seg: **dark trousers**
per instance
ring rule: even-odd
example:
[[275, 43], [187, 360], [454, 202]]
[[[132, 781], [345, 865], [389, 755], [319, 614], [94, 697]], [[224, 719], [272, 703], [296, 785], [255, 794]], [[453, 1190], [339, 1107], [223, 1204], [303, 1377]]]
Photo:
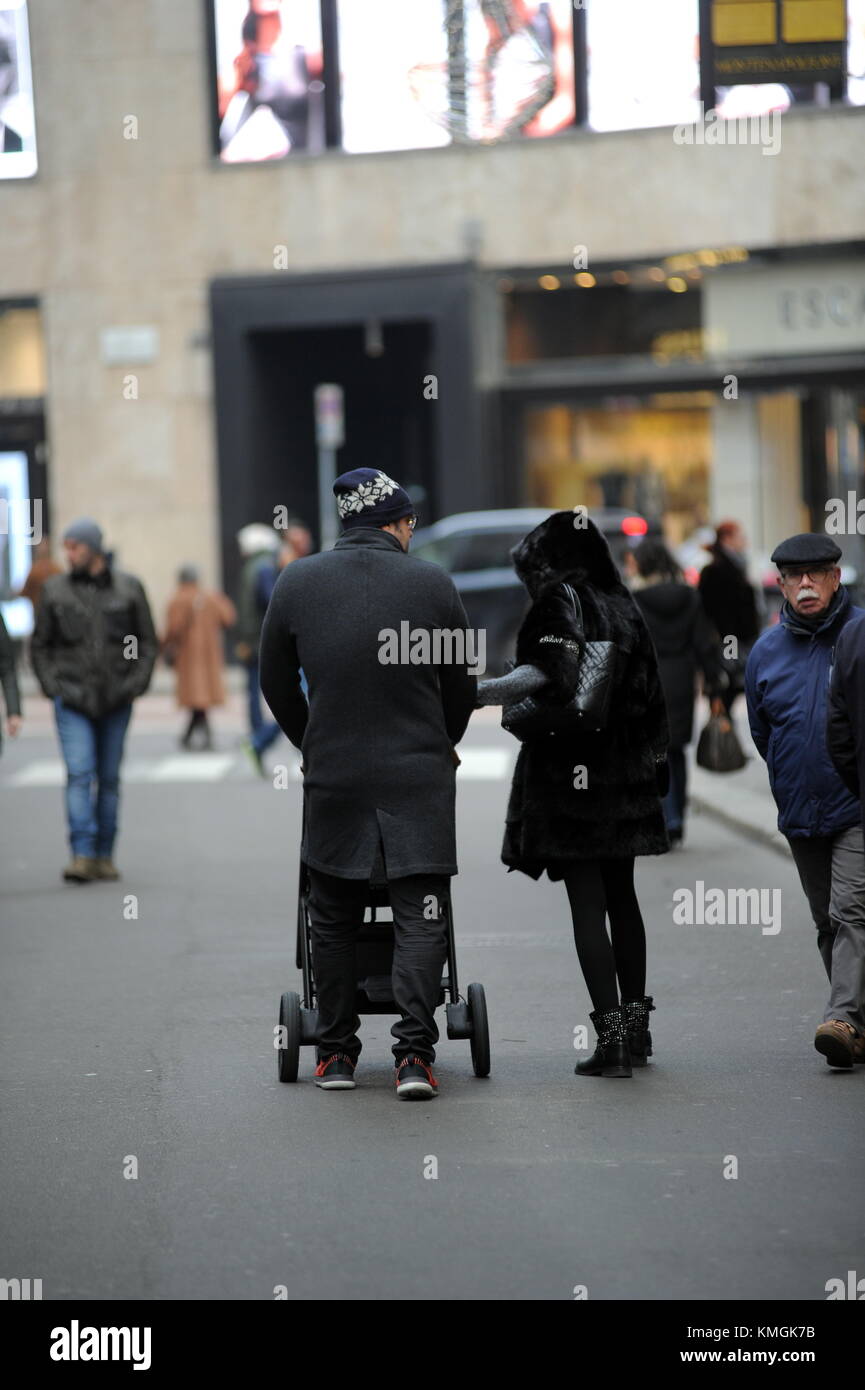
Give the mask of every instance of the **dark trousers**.
[[687, 762], [684, 748], [670, 748], [667, 755], [670, 775], [669, 789], [663, 800], [663, 811], [668, 832], [672, 834], [682, 834], [684, 827], [685, 812], [687, 803]]
[[833, 836], [788, 838], [790, 846], [817, 930], [817, 944], [830, 984], [830, 996], [822, 1020], [837, 1019], [849, 1023], [860, 1033], [865, 1034], [865, 851], [861, 826], [854, 826]]
[[[431, 1065], [439, 1035], [434, 1016], [447, 954], [447, 939], [443, 907], [450, 888], [448, 876], [420, 875], [391, 880], [387, 886], [394, 924], [394, 947], [392, 977], [393, 997], [401, 1017], [390, 1030], [396, 1040], [392, 1050], [395, 1059], [416, 1055]], [[317, 1054], [320, 1060], [340, 1051], [356, 1062], [362, 1047], [356, 1032], [361, 1023], [356, 1010], [357, 967], [356, 962], [356, 937], [363, 920], [369, 889], [367, 881], [343, 879], [309, 868], [310, 890], [309, 905], [312, 951], [319, 1015]]]

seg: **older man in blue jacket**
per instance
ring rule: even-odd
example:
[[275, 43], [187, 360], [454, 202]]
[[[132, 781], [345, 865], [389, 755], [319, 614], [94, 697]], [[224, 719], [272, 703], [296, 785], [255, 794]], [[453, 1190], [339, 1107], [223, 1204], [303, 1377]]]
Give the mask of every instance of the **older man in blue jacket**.
[[753, 647], [747, 663], [745, 683], [750, 725], [756, 746], [767, 762], [771, 787], [778, 809], [778, 827], [788, 840], [818, 933], [818, 947], [831, 985], [829, 1001], [815, 1036], [815, 1046], [831, 1066], [846, 1068], [865, 1060], [865, 1019], [861, 989], [863, 949], [865, 945], [865, 856], [860, 804], [839, 775], [828, 753], [826, 738], [827, 707], [835, 646], [845, 625], [864, 611], [854, 606], [841, 583], [840, 549], [830, 536], [806, 533], [786, 539], [772, 553], [784, 599], [778, 624], [764, 632]]

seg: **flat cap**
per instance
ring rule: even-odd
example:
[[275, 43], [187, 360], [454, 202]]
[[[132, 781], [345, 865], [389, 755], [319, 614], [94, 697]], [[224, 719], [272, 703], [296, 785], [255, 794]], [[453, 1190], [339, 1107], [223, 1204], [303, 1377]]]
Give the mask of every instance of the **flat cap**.
[[815, 533], [800, 533], [782, 541], [775, 549], [770, 557], [772, 562], [778, 567], [806, 566], [810, 564], [836, 564], [841, 557], [841, 549], [833, 539], [825, 534]]

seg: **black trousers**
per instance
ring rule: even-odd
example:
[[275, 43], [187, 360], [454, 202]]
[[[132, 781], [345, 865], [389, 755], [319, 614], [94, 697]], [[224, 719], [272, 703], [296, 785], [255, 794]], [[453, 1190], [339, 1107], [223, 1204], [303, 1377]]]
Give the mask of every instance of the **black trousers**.
[[[391, 880], [387, 885], [394, 926], [392, 993], [401, 1017], [390, 1030], [396, 1040], [392, 1050], [396, 1061], [413, 1054], [431, 1065], [439, 1035], [434, 1016], [447, 952], [446, 924], [442, 909], [450, 888], [448, 876], [420, 875]], [[361, 1023], [356, 1011], [356, 936], [362, 924], [369, 887], [367, 881], [343, 879], [309, 868], [310, 890], [309, 902], [312, 954], [319, 1009], [318, 1060], [340, 1051], [356, 1062], [362, 1046], [356, 1032]]]

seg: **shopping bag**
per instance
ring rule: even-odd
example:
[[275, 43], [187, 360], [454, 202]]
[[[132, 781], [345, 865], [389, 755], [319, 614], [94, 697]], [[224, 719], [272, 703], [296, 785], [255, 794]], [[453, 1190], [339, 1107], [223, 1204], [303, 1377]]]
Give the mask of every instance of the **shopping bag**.
[[709, 771], [721, 773], [739, 770], [746, 765], [747, 760], [736, 732], [730, 719], [724, 714], [711, 716], [700, 734], [696, 755], [697, 765]]

